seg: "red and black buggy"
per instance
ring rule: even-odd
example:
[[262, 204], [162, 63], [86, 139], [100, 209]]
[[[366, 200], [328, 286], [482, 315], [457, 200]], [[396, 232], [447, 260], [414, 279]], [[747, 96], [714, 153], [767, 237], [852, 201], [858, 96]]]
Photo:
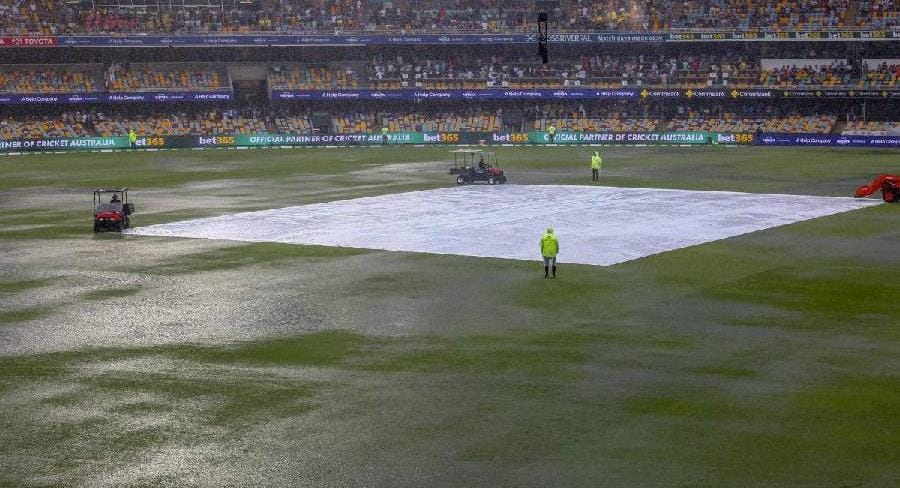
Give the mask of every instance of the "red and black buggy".
[[[97, 189], [93, 190], [94, 223], [94, 233], [109, 231], [121, 232], [130, 226], [130, 215], [134, 213], [134, 204], [128, 201], [128, 188], [122, 188], [120, 189]], [[113, 195], [108, 200], [107, 195]]]
[[485, 182], [491, 185], [500, 184], [505, 184], [508, 180], [504, 172], [500, 167], [495, 153], [491, 152], [486, 152], [479, 149], [458, 149], [450, 152], [454, 155], [454, 166], [449, 170], [449, 174], [456, 175], [456, 181], [458, 185], [470, 184], [478, 182]]

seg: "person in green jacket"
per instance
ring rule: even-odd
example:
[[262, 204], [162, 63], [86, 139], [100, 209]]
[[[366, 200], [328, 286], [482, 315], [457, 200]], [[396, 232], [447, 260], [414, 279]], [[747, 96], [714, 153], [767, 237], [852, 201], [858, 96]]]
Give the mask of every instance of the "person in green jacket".
[[135, 130], [130, 128], [128, 138], [129, 136], [129, 143], [132, 148], [134, 148], [136, 143], [137, 137]]
[[554, 144], [556, 132], [557, 130], [556, 128], [552, 123], [547, 129], [550, 144]]
[[552, 275], [555, 279], [557, 270], [556, 257], [559, 251], [559, 242], [552, 228], [548, 226], [540, 241], [540, 248], [544, 263], [545, 278], [550, 278], [549, 273], [552, 267]]
[[382, 144], [384, 145], [388, 144], [388, 137], [389, 131], [388, 127], [382, 127], [381, 130]]
[[602, 160], [600, 156], [598, 151], [594, 151], [594, 152], [591, 158], [592, 177], [592, 181], [599, 181], [599, 173], [601, 168]]

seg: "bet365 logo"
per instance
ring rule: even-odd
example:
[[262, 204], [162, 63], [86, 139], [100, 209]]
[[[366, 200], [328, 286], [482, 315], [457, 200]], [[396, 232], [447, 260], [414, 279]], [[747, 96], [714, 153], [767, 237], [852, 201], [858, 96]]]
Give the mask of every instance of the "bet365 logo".
[[217, 146], [226, 145], [230, 146], [235, 144], [235, 136], [214, 136], [212, 137], [199, 137], [198, 143], [202, 146]]
[[136, 147], [164, 147], [166, 142], [164, 137], [160, 136], [154, 136], [152, 137], [142, 137], [135, 140], [134, 145]]

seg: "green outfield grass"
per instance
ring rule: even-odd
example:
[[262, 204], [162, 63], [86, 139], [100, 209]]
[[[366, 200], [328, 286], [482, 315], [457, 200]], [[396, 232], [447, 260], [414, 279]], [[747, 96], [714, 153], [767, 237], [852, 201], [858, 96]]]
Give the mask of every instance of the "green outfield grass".
[[[900, 205], [873, 207], [656, 255], [610, 267], [562, 265], [558, 280], [544, 280], [538, 263], [281, 244], [249, 244], [91, 234], [90, 187], [128, 185], [137, 207], [135, 226], [234, 212], [449, 186], [447, 147], [225, 151], [177, 151], [0, 157], [0, 410], [0, 486], [612, 486], [890, 487], [900, 483]], [[896, 151], [720, 148], [604, 148], [603, 185], [847, 196], [878, 173], [900, 173], [900, 158]], [[495, 149], [513, 184], [590, 184], [589, 148], [502, 148]]]

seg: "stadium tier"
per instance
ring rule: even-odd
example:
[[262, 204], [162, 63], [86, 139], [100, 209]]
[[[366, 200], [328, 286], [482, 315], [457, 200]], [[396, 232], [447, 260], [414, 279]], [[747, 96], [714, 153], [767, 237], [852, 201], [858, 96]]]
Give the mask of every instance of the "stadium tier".
[[[528, 89], [588, 88], [601, 89], [656, 87], [681, 89], [728, 88], [788, 89], [795, 88], [841, 88], [870, 89], [895, 88], [900, 77], [900, 60], [863, 60], [855, 66], [842, 59], [748, 59], [743, 56], [713, 56], [687, 55], [679, 57], [598, 55], [562, 60], [545, 65], [524, 60], [478, 60], [464, 65], [457, 59], [376, 60], [363, 66], [358, 63], [256, 65], [267, 72], [267, 87], [276, 91], [342, 90], [368, 89], [377, 90], [427, 89], [431, 90]], [[90, 92], [195, 91], [233, 91], [228, 64], [131, 63], [112, 63], [107, 65], [0, 66], [0, 93], [52, 94]]]
[[293, 64], [294, 65], [276, 65], [268, 68], [269, 75], [268, 79], [269, 85], [272, 89], [285, 90], [333, 89], [340, 88], [357, 88], [361, 85], [359, 75], [350, 65], [342, 66], [326, 66]]
[[748, 117], [743, 117], [730, 113], [707, 116], [700, 114], [690, 114], [684, 118], [678, 118], [671, 121], [670, 129], [677, 131], [741, 132], [756, 132], [826, 134], [831, 132], [837, 121], [835, 116], [818, 115], [814, 116], [794, 116], [782, 118]]
[[[77, 2], [53, 0], [1, 0], [0, 5], [0, 34], [14, 35], [29, 34], [49, 35], [87, 33], [245, 33], [272, 32], [284, 33], [451, 32], [510, 32], [534, 28], [538, 9], [534, 1], [518, 2], [514, 5], [497, 0], [480, 1], [462, 0], [397, 0], [390, 2], [281, 0], [196, 2], [189, 5], [183, 2], [112, 0]], [[890, 28], [897, 25], [897, 8], [894, 0], [816, 0], [760, 2], [729, 0], [652, 0], [641, 2], [626, 0], [563, 0], [558, 8], [550, 10], [556, 29], [562, 31], [661, 31], [686, 28], [789, 29], [856, 27]]]
[[845, 126], [841, 132], [844, 135], [900, 135], [900, 122], [896, 121], [891, 122], [885, 121], [850, 121]]
[[[121, 136], [131, 131], [148, 136], [310, 135], [419, 134], [469, 134], [474, 142], [489, 134], [542, 134], [552, 127], [562, 133], [709, 133], [746, 134], [893, 134], [898, 114], [900, 63], [895, 46], [896, 3], [887, 1], [820, 0], [753, 2], [730, 0], [631, 1], [619, 0], [565, 0], [549, 11], [552, 33], [579, 33], [551, 39], [548, 62], [535, 55], [536, 39], [507, 41], [535, 33], [536, 2], [510, 4], [498, 1], [438, 0], [367, 2], [282, 0], [228, 1], [189, 6], [183, 2], [105, 0], [75, 3], [41, 0], [31, 2], [0, 0], [0, 108], [0, 136], [3, 140]], [[12, 49], [21, 32], [53, 36], [65, 48]], [[267, 43], [295, 33], [315, 36], [322, 45]], [[721, 37], [716, 29], [742, 33], [779, 30], [765, 38]], [[203, 48], [175, 43], [181, 37], [216, 41]], [[147, 48], [139, 39], [152, 38], [174, 42], [165, 48]], [[354, 45], [330, 42], [340, 33], [352, 33]], [[404, 34], [404, 45], [369, 41]], [[243, 39], [259, 40], [265, 47], [229, 44]], [[80, 40], [103, 38], [110, 44], [82, 45]], [[847, 28], [850, 35], [812, 31]], [[479, 36], [486, 32], [509, 33], [513, 36]], [[219, 36], [262, 32], [276, 35]], [[879, 34], [858, 27], [887, 29]], [[456, 31], [460, 36], [428, 35]]]
[[426, 59], [406, 60], [402, 57], [388, 60], [376, 59], [369, 66], [368, 75], [370, 87], [378, 89], [397, 89], [411, 87], [435, 89], [469, 89], [499, 87], [519, 89], [578, 87], [609, 88], [628, 86], [675, 86], [683, 88], [693, 88], [711, 86], [753, 86], [759, 70], [758, 66], [740, 56], [646, 56], [642, 55], [628, 56], [596, 54], [547, 64], [522, 59], [506, 60], [495, 56], [487, 60], [474, 59], [465, 64], [458, 59]]
[[292, 110], [283, 109], [277, 112], [248, 109], [242, 111], [233, 109], [191, 110], [185, 107], [145, 112], [92, 110], [63, 112], [51, 115], [6, 115], [0, 118], [0, 139], [35, 139], [61, 137], [109, 137], [126, 135], [131, 130], [142, 136], [297, 134], [379, 134], [383, 126], [393, 133], [460, 133], [464, 132], [487, 133], [545, 131], [552, 126], [561, 132], [605, 132], [628, 133], [657, 132], [779, 133], [824, 134], [834, 133], [880, 135], [893, 134], [900, 126], [900, 122], [843, 120], [836, 115], [767, 113], [755, 106], [743, 107], [744, 111], [723, 111], [707, 106], [679, 107], [673, 112], [656, 111], [641, 113], [641, 107], [616, 104], [587, 110], [579, 104], [552, 104], [519, 111], [514, 104], [491, 107], [437, 107], [425, 112], [393, 106], [389, 111], [330, 113], [323, 107]]
[[105, 86], [110, 91], [187, 91], [230, 90], [230, 84], [224, 66], [213, 66], [209, 65], [197, 66], [181, 64], [161, 65], [148, 64], [144, 65], [137, 64], [126, 66], [114, 62], [105, 71]]
[[98, 81], [102, 72], [102, 65], [60, 65], [50, 66], [9, 65], [0, 67], [0, 93], [66, 93], [89, 92], [97, 90]]

